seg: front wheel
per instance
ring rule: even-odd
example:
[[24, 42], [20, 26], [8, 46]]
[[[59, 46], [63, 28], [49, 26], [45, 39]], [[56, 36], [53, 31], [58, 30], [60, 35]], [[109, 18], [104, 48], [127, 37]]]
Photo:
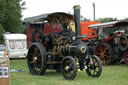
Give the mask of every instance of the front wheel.
[[100, 60], [97, 56], [93, 55], [91, 55], [91, 57], [87, 60], [85, 68], [88, 75], [89, 76], [95, 77], [99, 77], [101, 75], [102, 71], [102, 65]]
[[77, 66], [74, 58], [70, 56], [68, 56], [64, 58], [61, 65], [61, 70], [63, 75], [66, 80], [73, 80], [75, 78], [77, 71]]

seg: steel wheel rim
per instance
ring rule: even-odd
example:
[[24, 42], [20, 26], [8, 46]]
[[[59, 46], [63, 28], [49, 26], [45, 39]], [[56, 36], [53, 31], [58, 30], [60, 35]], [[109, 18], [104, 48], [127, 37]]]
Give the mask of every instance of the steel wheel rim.
[[28, 63], [29, 67], [31, 70], [32, 71], [34, 72], [32, 73], [40, 73], [41, 69], [42, 62], [41, 59], [41, 54], [39, 48], [35, 45], [31, 46], [31, 47], [28, 53]]
[[125, 49], [127, 45], [127, 42], [125, 38], [123, 37], [120, 38], [121, 46], [121, 47]]
[[100, 45], [96, 48], [95, 53], [101, 60], [103, 65], [109, 64], [107, 63], [109, 62], [111, 55], [109, 49], [108, 50], [107, 46], [103, 45]]
[[90, 75], [95, 76], [98, 74], [99, 70], [99, 65], [96, 59], [92, 58], [91, 58], [89, 63], [88, 66], [88, 70]]
[[[68, 58], [64, 60], [63, 63], [62, 68], [64, 75], [66, 75], [67, 78], [70, 79], [72, 78], [74, 71], [74, 66], [73, 62], [69, 59]], [[67, 70], [65, 69], [68, 65], [69, 69]]]

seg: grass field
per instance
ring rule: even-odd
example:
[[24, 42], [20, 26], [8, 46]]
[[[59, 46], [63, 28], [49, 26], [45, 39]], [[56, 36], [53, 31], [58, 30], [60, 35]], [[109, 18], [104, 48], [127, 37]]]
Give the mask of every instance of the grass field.
[[73, 80], [65, 80], [62, 75], [61, 73], [57, 73], [53, 70], [47, 70], [44, 76], [39, 76], [31, 75], [29, 72], [26, 61], [27, 60], [24, 59], [20, 60], [12, 60], [10, 61], [11, 67], [11, 69], [24, 69], [25, 71], [26, 72], [11, 73], [11, 85], [128, 85], [128, 65], [115, 65], [107, 66], [103, 66], [103, 70], [101, 76], [99, 78], [95, 78], [87, 76], [87, 75], [85, 71], [81, 72], [78, 72], [76, 78]]

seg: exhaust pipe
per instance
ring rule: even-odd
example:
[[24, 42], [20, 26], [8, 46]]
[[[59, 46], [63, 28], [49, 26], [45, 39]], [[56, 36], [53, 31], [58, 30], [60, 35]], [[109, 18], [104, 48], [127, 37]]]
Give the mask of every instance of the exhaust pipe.
[[77, 5], [73, 7], [74, 11], [74, 14], [75, 26], [76, 37], [77, 39], [80, 35], [80, 5]]
[[74, 11], [74, 14], [75, 26], [76, 38], [86, 38], [88, 36], [86, 35], [81, 35], [80, 32], [80, 7], [81, 9], [80, 5], [77, 5], [73, 7]]

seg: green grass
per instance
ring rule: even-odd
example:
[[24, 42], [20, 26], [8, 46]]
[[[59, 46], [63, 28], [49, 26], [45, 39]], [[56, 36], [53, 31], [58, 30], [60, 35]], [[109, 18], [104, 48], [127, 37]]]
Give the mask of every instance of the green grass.
[[31, 75], [29, 72], [26, 61], [27, 60], [23, 59], [21, 60], [12, 60], [10, 61], [11, 67], [11, 69], [24, 69], [25, 71], [26, 72], [11, 73], [11, 85], [128, 85], [128, 65], [115, 65], [107, 66], [103, 66], [103, 70], [101, 76], [99, 78], [95, 78], [87, 76], [86, 72], [85, 71], [81, 72], [77, 72], [77, 75], [75, 79], [73, 80], [65, 80], [62, 75], [61, 73], [57, 73], [53, 70], [47, 70], [44, 76], [39, 76]]

